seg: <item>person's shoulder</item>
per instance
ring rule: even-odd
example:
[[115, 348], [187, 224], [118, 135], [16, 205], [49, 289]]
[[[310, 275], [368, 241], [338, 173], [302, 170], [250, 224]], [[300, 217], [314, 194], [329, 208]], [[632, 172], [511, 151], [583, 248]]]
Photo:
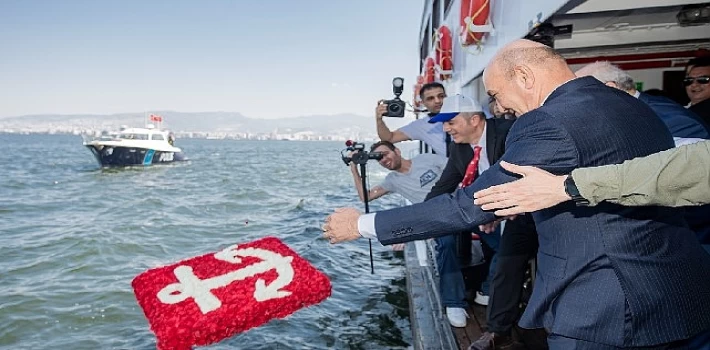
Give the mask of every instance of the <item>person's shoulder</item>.
[[498, 131], [503, 130], [507, 131], [511, 128], [515, 121], [515, 120], [506, 119], [500, 118], [492, 118], [485, 121], [490, 124], [489, 125], [493, 126], [492, 130], [493, 129]]
[[544, 122], [546, 123], [560, 116], [555, 109], [547, 108], [543, 105], [542, 107], [534, 109], [516, 118], [515, 122], [512, 125], [516, 127], [533, 123], [538, 124]]
[[669, 98], [662, 96], [656, 96], [643, 93], [640, 93], [639, 98], [641, 101], [645, 102], [651, 106], [657, 105], [671, 108], [676, 109], [685, 109], [684, 107]]
[[398, 129], [406, 133], [411, 137], [412, 135], [408, 134], [413, 132], [416, 133], [424, 131], [429, 130], [433, 124], [428, 123], [428, 118], [424, 118], [416, 119]]
[[425, 126], [434, 125], [429, 123], [428, 122], [429, 118], [427, 117], [422, 118], [416, 119], [409, 123], [408, 125]]
[[562, 113], [556, 113], [557, 111], [542, 107], [530, 111], [517, 118], [508, 131], [507, 136], [508, 139], [514, 139], [525, 138], [532, 135], [537, 135], [561, 132], [565, 129], [565, 126], [561, 119], [565, 115]]
[[[690, 106], [689, 109], [694, 111], [700, 115], [706, 115], [708, 114], [706, 113], [710, 111], [710, 98], [707, 99], [702, 101], [696, 104]], [[705, 113], [701, 113], [698, 111], [701, 111]]]
[[438, 162], [443, 160], [445, 163], [446, 159], [447, 158], [441, 155], [430, 153], [423, 153], [414, 157], [412, 160], [417, 162], [421, 161], [428, 162]]

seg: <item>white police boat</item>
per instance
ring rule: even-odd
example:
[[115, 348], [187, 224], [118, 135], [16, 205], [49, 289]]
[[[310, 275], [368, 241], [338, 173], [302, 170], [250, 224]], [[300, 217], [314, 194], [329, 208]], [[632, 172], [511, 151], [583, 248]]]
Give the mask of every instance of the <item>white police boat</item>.
[[117, 133], [106, 134], [97, 139], [89, 140], [83, 143], [94, 155], [102, 167], [148, 165], [166, 163], [187, 160], [181, 149], [173, 145], [175, 139], [171, 132], [156, 129], [153, 125], [149, 125], [145, 128], [123, 128]]

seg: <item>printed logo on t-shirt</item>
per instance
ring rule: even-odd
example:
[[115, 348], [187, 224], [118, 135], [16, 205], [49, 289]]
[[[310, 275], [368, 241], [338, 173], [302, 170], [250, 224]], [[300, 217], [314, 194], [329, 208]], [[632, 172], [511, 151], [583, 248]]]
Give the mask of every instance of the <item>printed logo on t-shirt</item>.
[[421, 187], [423, 187], [430, 183], [437, 178], [437, 174], [432, 170], [427, 170], [425, 173], [420, 176], [420, 183]]

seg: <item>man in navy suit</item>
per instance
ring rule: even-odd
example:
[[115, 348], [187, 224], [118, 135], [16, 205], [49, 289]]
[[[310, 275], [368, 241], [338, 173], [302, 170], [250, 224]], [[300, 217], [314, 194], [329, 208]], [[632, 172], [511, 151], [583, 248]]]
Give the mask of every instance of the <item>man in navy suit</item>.
[[[512, 343], [511, 332], [519, 312], [519, 303], [528, 262], [537, 250], [537, 240], [534, 224], [530, 215], [520, 215], [517, 219], [501, 224], [502, 236], [500, 230], [484, 234], [477, 230], [481, 238], [496, 253], [491, 260], [489, 277], [484, 283], [490, 284], [490, 288], [480, 288], [484, 293], [477, 292], [475, 303], [487, 305], [487, 331], [471, 344], [474, 350], [492, 350], [497, 346], [508, 346]], [[503, 155], [505, 150], [505, 140], [514, 121], [503, 119], [486, 119], [480, 105], [472, 99], [462, 95], [453, 95], [446, 98], [440, 113], [432, 117], [429, 123], [443, 123], [443, 130], [450, 135], [453, 143], [449, 148], [449, 158], [439, 180], [427, 196], [427, 201], [442, 194], [451, 193], [461, 186], [467, 186], [474, 182], [477, 174], [483, 173]], [[440, 295], [456, 295], [456, 291], [464, 290], [464, 282], [457, 260], [452, 258], [455, 254], [455, 235], [437, 237], [437, 260], [440, 276]], [[471, 231], [466, 231], [458, 237], [469, 237], [468, 246], [470, 246]], [[457, 301], [466, 305], [461, 292]]]
[[[683, 348], [688, 340], [710, 329], [710, 256], [702, 248], [677, 209], [661, 207], [628, 207], [607, 203], [592, 207], [576, 206], [572, 201], [533, 213], [539, 237], [538, 271], [532, 297], [519, 324], [527, 328], [545, 327], [549, 332], [548, 343], [551, 349], [611, 349], [642, 347]], [[555, 174], [566, 174], [575, 168], [620, 163], [626, 160], [672, 148], [675, 144], [666, 127], [646, 104], [621, 91], [609, 88], [592, 77], [576, 78], [562, 57], [549, 47], [527, 40], [518, 40], [500, 50], [484, 72], [484, 83], [489, 95], [496, 99], [499, 110], [509, 110], [520, 116], [509, 132], [502, 160], [515, 164], [537, 166]], [[363, 215], [353, 208], [340, 209], [326, 219], [324, 236], [333, 243], [356, 239], [361, 236], [378, 238], [384, 245], [460, 232], [496, 220], [495, 215], [473, 204], [473, 193], [485, 188], [515, 180], [515, 176], [504, 171], [497, 162], [472, 185], [416, 205]]]
[[[592, 76], [609, 86], [626, 92], [647, 104], [661, 119], [670, 131], [676, 146], [698, 142], [710, 138], [707, 126], [698, 115], [669, 99], [661, 96], [653, 96], [637, 91], [633, 80], [629, 74], [607, 61], [601, 61], [584, 66], [575, 73], [578, 76]], [[710, 244], [710, 205], [692, 207], [685, 207], [685, 218], [689, 226], [695, 233], [702, 244]], [[701, 161], [695, 159], [690, 161]]]

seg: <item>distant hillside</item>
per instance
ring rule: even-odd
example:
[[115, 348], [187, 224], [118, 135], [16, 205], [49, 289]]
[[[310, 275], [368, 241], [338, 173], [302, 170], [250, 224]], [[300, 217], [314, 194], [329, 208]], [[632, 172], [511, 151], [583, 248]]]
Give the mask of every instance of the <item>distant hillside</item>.
[[[276, 128], [280, 132], [288, 132], [311, 131], [321, 134], [326, 134], [332, 132], [352, 131], [370, 134], [376, 134], [374, 118], [348, 114], [304, 116], [290, 118], [268, 119], [259, 119], [246, 117], [239, 113], [231, 112], [211, 112], [189, 113], [170, 111], [158, 111], [154, 114], [161, 115], [164, 119], [163, 127], [179, 132], [239, 132], [262, 133], [273, 132]], [[77, 128], [97, 130], [115, 129], [122, 125], [133, 126], [142, 126], [144, 122], [144, 113], [124, 113], [108, 115], [30, 115], [15, 117], [0, 118], [0, 128], [7, 129], [38, 129]]]

